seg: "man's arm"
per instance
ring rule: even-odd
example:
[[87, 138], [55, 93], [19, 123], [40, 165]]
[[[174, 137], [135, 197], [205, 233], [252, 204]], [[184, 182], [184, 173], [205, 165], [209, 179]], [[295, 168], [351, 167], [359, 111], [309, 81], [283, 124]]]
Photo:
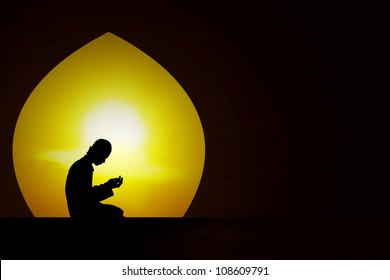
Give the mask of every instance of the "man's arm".
[[120, 176], [117, 178], [113, 178], [107, 181], [106, 183], [96, 186], [93, 187], [92, 190], [94, 198], [98, 201], [101, 201], [106, 199], [114, 195], [112, 188], [117, 188], [121, 186], [123, 182], [123, 178]]
[[114, 195], [114, 194], [111, 187], [108, 186], [107, 183], [106, 183], [99, 185], [95, 186], [91, 189], [91, 193], [95, 201], [99, 201], [98, 202], [106, 199]]

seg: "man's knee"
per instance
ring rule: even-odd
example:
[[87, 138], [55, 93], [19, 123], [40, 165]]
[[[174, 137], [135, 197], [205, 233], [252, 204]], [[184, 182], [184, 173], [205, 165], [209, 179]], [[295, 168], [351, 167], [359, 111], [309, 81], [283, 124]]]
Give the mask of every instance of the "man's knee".
[[105, 211], [109, 216], [118, 217], [123, 217], [124, 213], [124, 211], [120, 208], [116, 206], [112, 205], [105, 205]]
[[115, 214], [119, 216], [122, 216], [123, 218], [124, 212], [121, 208], [117, 207], [115, 207]]

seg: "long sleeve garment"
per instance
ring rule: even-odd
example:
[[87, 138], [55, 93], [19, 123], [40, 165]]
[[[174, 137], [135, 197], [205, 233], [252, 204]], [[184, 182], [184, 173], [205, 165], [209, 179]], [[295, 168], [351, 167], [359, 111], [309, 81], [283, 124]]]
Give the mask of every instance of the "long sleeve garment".
[[100, 201], [113, 196], [113, 192], [111, 188], [104, 184], [96, 186], [93, 186], [92, 181], [94, 169], [87, 156], [85, 156], [74, 163], [69, 170], [67, 177], [65, 190], [68, 206], [69, 213], [71, 217], [93, 216], [94, 212]]

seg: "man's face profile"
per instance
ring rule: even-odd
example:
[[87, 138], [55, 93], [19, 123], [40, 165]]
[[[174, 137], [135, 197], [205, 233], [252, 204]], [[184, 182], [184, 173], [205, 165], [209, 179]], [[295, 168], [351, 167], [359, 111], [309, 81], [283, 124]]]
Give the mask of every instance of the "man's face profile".
[[92, 161], [93, 164], [98, 165], [99, 165], [105, 162], [105, 161], [109, 156], [111, 152], [111, 145], [109, 141], [103, 139], [99, 139], [94, 143], [92, 147], [90, 147], [89, 153], [91, 157]]
[[96, 165], [102, 165], [100, 164], [105, 163], [105, 160], [109, 157], [109, 153], [107, 156], [98, 156], [93, 163]]

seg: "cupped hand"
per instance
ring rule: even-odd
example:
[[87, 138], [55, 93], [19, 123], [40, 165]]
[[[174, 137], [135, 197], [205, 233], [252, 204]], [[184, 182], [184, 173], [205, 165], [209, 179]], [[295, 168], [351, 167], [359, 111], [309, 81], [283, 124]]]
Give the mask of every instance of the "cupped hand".
[[119, 176], [118, 178], [112, 178], [107, 181], [107, 184], [112, 188], [117, 188], [121, 186], [123, 182], [123, 177]]

